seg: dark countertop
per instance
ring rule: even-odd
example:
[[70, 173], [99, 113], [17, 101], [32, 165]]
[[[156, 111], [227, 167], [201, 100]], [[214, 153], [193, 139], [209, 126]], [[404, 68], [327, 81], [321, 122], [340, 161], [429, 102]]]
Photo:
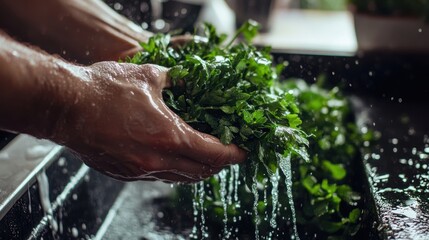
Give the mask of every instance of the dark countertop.
[[408, 103], [406, 99], [386, 99], [358, 98], [352, 98], [358, 121], [381, 133], [380, 139], [366, 151], [363, 157], [364, 164], [379, 221], [378, 229], [385, 239], [429, 239], [429, 114], [427, 110], [427, 103]]

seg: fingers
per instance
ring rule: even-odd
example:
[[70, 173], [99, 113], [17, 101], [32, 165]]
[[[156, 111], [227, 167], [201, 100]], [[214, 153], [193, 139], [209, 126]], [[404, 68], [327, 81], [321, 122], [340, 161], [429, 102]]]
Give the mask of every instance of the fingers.
[[[154, 179], [165, 182], [166, 183], [192, 183], [200, 181], [204, 179], [195, 179], [186, 177], [179, 174], [172, 173], [168, 172], [163, 172], [159, 173], [151, 174], [149, 176]], [[147, 180], [145, 179], [139, 179], [142, 180]]]
[[218, 167], [215, 167], [195, 161], [190, 159], [179, 157], [172, 157], [167, 160], [166, 165], [167, 163], [168, 172], [174, 173], [192, 179], [196, 181], [200, 181], [220, 172], [222, 168]]
[[[180, 142], [175, 150], [184, 157], [196, 162], [214, 167], [223, 167], [232, 164], [242, 163], [246, 158], [246, 152], [233, 144], [227, 145], [222, 144], [219, 139], [207, 134], [199, 132], [194, 129], [185, 122], [165, 105], [164, 101], [160, 101], [160, 108], [162, 105], [165, 114], [171, 119], [176, 119], [172, 121], [179, 130], [174, 132], [181, 133]], [[171, 137], [177, 138], [176, 135]]]
[[233, 144], [227, 145], [222, 144], [220, 140], [210, 135], [199, 132], [192, 129], [188, 134], [190, 140], [186, 148], [185, 146], [181, 152], [181, 154], [195, 161], [214, 167], [223, 167], [227, 165], [241, 163], [246, 159], [246, 152]]

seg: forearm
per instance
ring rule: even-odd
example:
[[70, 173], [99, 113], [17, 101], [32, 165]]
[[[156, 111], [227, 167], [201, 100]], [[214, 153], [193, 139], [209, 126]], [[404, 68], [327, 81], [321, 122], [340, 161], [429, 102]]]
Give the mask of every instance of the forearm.
[[42, 5], [39, 1], [27, 0], [0, 0], [0, 24], [10, 32], [26, 41], [33, 43], [50, 52], [59, 54], [68, 59], [76, 60], [79, 62], [86, 63], [104, 60], [117, 60], [122, 57], [120, 53], [126, 52], [138, 47], [138, 41], [146, 41], [150, 34], [149, 32], [145, 32], [129, 21], [115, 12], [102, 2], [98, 0], [45, 0]]
[[64, 115], [76, 94], [74, 90], [81, 82], [73, 81], [76, 75], [85, 75], [83, 68], [67, 63], [64, 61], [35, 50], [18, 43], [0, 32], [0, 113], [0, 129], [4, 129], [18, 132], [27, 133], [38, 137], [47, 138], [51, 137], [61, 116]]

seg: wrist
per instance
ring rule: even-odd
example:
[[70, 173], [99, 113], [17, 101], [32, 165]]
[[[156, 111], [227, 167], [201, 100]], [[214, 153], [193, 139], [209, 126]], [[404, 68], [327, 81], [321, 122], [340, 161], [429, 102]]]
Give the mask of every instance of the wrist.
[[58, 59], [52, 59], [52, 69], [48, 75], [50, 80], [43, 87], [40, 101], [43, 105], [42, 111], [46, 111], [46, 115], [44, 117], [44, 126], [45, 132], [43, 137], [56, 141], [58, 143], [65, 143], [69, 141], [70, 130], [75, 131], [74, 127], [79, 116], [79, 106], [82, 105], [86, 98], [91, 85], [90, 74], [87, 68], [82, 66], [78, 66]]

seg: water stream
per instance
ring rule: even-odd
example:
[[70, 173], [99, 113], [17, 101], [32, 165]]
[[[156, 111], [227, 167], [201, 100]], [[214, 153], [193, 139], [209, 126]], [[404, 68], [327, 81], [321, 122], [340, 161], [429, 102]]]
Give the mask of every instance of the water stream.
[[[290, 214], [289, 218], [292, 224], [292, 228], [291, 239], [298, 240], [300, 239], [298, 234], [296, 218], [292, 189], [292, 179], [291, 156], [285, 156], [277, 154], [278, 163], [280, 170], [277, 170], [269, 176], [269, 181], [262, 183], [257, 182], [258, 165], [255, 166], [250, 192], [253, 196], [253, 214], [255, 231], [254, 234], [254, 239], [272, 239], [277, 230], [278, 225], [277, 218], [280, 207], [279, 198], [279, 183], [282, 178], [280, 172], [284, 175], [284, 179], [286, 188], [286, 195], [290, 210]], [[240, 183], [239, 174], [240, 169], [238, 165], [234, 165], [228, 169], [224, 169], [215, 177], [219, 184], [218, 194], [223, 211], [223, 222], [224, 226], [222, 234], [222, 239], [227, 239], [238, 238], [234, 235], [240, 231], [235, 224], [242, 219], [241, 216], [232, 216], [233, 223], [228, 223], [228, 211], [229, 207], [237, 210], [241, 207], [238, 190]], [[194, 227], [192, 231], [191, 238], [197, 238], [200, 231], [202, 239], [207, 239], [210, 226], [206, 226], [206, 221], [204, 211], [204, 204], [206, 195], [203, 182], [194, 185], [194, 199], [193, 203], [194, 219]], [[259, 213], [259, 205], [261, 190], [263, 191], [263, 197], [265, 208], [271, 200], [272, 208], [270, 214], [266, 207], [263, 220]], [[268, 222], [271, 228], [269, 232], [264, 236], [260, 236], [260, 225], [262, 220]], [[260, 188], [263, 184], [263, 189]]]
[[45, 171], [44, 170], [37, 176], [37, 180], [39, 189], [40, 200], [44, 213], [48, 220], [53, 233], [54, 235], [58, 230], [58, 224], [54, 217], [53, 216], [52, 206], [49, 195], [49, 184], [47, 176]]
[[293, 236], [292, 234], [291, 239], [295, 239], [298, 240], [300, 239], [298, 234], [297, 227], [296, 219], [296, 215], [293, 198], [292, 189], [292, 175], [291, 162], [291, 158], [289, 154], [287, 157], [285, 157], [279, 154], [277, 154], [277, 156], [279, 160], [279, 166], [285, 177], [285, 181], [287, 196], [289, 202], [293, 227], [293, 232], [294, 230]]
[[260, 218], [258, 213], [258, 209], [259, 195], [257, 183], [257, 179], [258, 165], [256, 165], [255, 168], [255, 170], [253, 178], [253, 182], [251, 188], [252, 193], [254, 197], [253, 212], [255, 224], [255, 239], [258, 240], [259, 240], [259, 230]]

